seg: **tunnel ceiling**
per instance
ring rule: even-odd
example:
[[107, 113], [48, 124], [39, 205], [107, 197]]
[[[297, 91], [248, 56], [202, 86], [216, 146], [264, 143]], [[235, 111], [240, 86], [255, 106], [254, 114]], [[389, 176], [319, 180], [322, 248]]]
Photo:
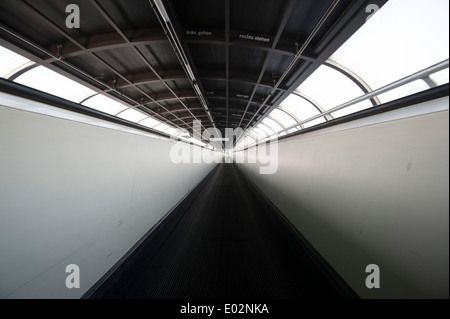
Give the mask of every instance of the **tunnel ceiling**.
[[[263, 116], [277, 105], [305, 78], [311, 73], [360, 26], [361, 21], [355, 22], [355, 13], [364, 9], [363, 2], [359, 1], [269, 0], [199, 0], [187, 1], [163, 0], [168, 15], [179, 37], [190, 63], [193, 67], [199, 85], [212, 112], [215, 124], [222, 132], [224, 128], [251, 128]], [[328, 10], [329, 15], [301, 52], [299, 52]], [[343, 28], [352, 21], [354, 25], [349, 28]]]
[[[285, 99], [365, 22], [365, 2], [345, 0], [337, 1], [295, 0], [165, 0], [156, 2], [145, 0], [120, 1], [78, 0], [2, 0], [0, 4], [0, 44], [36, 62], [31, 68], [41, 65], [63, 74], [99, 93], [124, 103], [146, 116], [152, 117], [174, 128], [192, 130], [192, 120], [200, 120], [204, 128], [215, 126], [223, 132], [225, 128], [251, 128]], [[66, 28], [66, 7], [73, 3], [80, 7], [81, 28]], [[381, 6], [385, 1], [370, 1]]]

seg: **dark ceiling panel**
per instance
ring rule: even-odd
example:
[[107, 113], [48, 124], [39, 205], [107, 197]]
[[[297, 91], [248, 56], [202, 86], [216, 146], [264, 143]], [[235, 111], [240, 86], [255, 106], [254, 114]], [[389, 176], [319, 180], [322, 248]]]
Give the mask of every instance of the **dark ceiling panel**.
[[225, 25], [224, 9], [225, 7], [223, 0], [179, 0], [173, 2], [180, 25], [187, 26], [193, 28], [218, 28], [223, 29]]
[[230, 25], [231, 29], [242, 30], [258, 35], [265, 34], [272, 35], [276, 32], [280, 22], [280, 17], [282, 14], [284, 6], [289, 2], [285, 0], [248, 0], [242, 1], [236, 0], [231, 2], [230, 19]]
[[[312, 0], [239, 0], [189, 1], [163, 0], [171, 21], [185, 51], [193, 70], [197, 71], [197, 77], [215, 117], [218, 127], [223, 130], [227, 122], [232, 125], [238, 122], [243, 129], [251, 118], [251, 125], [270, 109], [277, 106], [298, 84], [299, 79], [303, 79], [310, 74], [361, 25], [360, 21], [353, 23], [364, 3], [359, 1], [343, 0], [338, 2], [331, 0], [322, 1]], [[241, 114], [241, 119], [236, 119], [237, 113]], [[307, 38], [309, 43], [304, 45]], [[323, 20], [325, 13], [327, 17]]]
[[[138, 105], [144, 101], [150, 101], [155, 108], [170, 112], [165, 106], [176, 103], [187, 110], [191, 99], [200, 103], [174, 51], [149, 0], [131, 0], [127, 1], [111, 0], [1, 0], [0, 5], [0, 25], [4, 27], [0, 32], [0, 37], [7, 43], [7, 47], [15, 51], [26, 52], [26, 56], [55, 70], [62, 72], [100, 92], [105, 92], [130, 105]], [[80, 7], [80, 29], [70, 29], [65, 26], [66, 15], [66, 6], [73, 3]], [[188, 116], [195, 120], [196, 115], [188, 111]], [[206, 115], [205, 110], [201, 109], [198, 117]], [[179, 121], [174, 121], [167, 123], [176, 126]], [[165, 97], [158, 101], [158, 97]], [[176, 114], [171, 117], [176, 119]], [[155, 114], [149, 111], [149, 115]]]
[[225, 49], [222, 45], [208, 44], [198, 44], [190, 44], [189, 48], [194, 60], [194, 62], [198, 69], [214, 70], [219, 69], [225, 70]]
[[[195, 119], [202, 119], [205, 128], [212, 126], [188, 76], [174, 49], [180, 42], [179, 52], [193, 72], [218, 128], [252, 125], [271, 109], [275, 107], [306, 78], [365, 22], [364, 1], [340, 0], [306, 47], [302, 46], [334, 0], [162, 0], [170, 20], [170, 30], [178, 40], [171, 38], [160, 13], [156, 13], [151, 0], [1, 0], [0, 8], [0, 40], [13, 50], [19, 51], [34, 60], [94, 88], [98, 92], [106, 92], [130, 105], [147, 104], [141, 108], [151, 115], [156, 111], [163, 114], [170, 125], [185, 127]], [[81, 12], [81, 29], [69, 29], [65, 26], [66, 6], [72, 3], [79, 5]], [[379, 5], [385, 0], [372, 0]]]
[[[35, 20], [37, 12], [50, 20], [54, 24], [68, 32], [72, 36], [86, 35], [100, 32], [105, 33], [115, 31], [110, 25], [105, 24], [102, 16], [92, 6], [89, 0], [79, 0], [75, 1], [71, 0], [60, 0], [56, 1], [42, 0], [16, 0], [13, 2], [22, 2], [23, 4], [35, 9], [35, 14], [27, 14], [26, 17]], [[73, 28], [73, 29], [66, 28], [65, 22], [68, 15], [66, 12], [66, 7], [70, 4], [77, 4], [80, 9], [80, 29]], [[34, 26], [45, 26], [41, 22]], [[50, 35], [46, 39], [53, 39]], [[10, 2], [12, 0], [5, 0], [6, 2]], [[27, 37], [29, 34], [27, 31]], [[15, 11], [13, 17], [16, 13]]]
[[262, 51], [251, 49], [253, 48], [235, 47], [230, 47], [230, 72], [235, 72], [246, 73], [254, 76], [252, 80], [256, 81], [260, 70], [263, 64], [266, 53]]
[[91, 56], [85, 56], [81, 57], [75, 57], [66, 59], [69, 63], [83, 70], [89, 69], [92, 76], [106, 83], [107, 82], [114, 78], [114, 74], [107, 66], [98, 63], [98, 61], [95, 57]]
[[153, 28], [159, 28], [160, 24], [152, 9], [149, 0], [135, 0], [131, 1], [117, 0], [102, 0], [98, 2], [108, 13], [122, 30], [130, 29]]
[[[321, 14], [316, 14], [319, 12], [324, 13], [333, 1], [331, 0], [323, 0], [319, 1], [315, 0], [304, 0], [300, 1], [297, 1], [292, 11], [291, 16], [286, 25], [286, 27], [281, 38], [286, 38], [296, 40], [301, 45], [304, 40], [306, 40], [309, 35], [321, 18]], [[319, 30], [316, 36], [312, 39], [311, 44], [313, 46], [317, 45], [326, 34], [328, 32], [333, 28], [335, 24], [353, 3], [359, 2], [359, 5], [363, 4], [363, 1], [344, 0], [340, 0], [336, 7], [324, 24]]]
[[[119, 91], [122, 91], [120, 92], [128, 96], [134, 98], [132, 99], [139, 100], [142, 96], [142, 94], [134, 89], [133, 87], [126, 87], [128, 88], [123, 88]], [[151, 95], [153, 95], [151, 91], [146, 91]]]
[[166, 93], [168, 92], [166, 87], [161, 83], [159, 82], [155, 82], [157, 83], [141, 84], [140, 84], [136, 86], [146, 92], [148, 92], [154, 97], [153, 95], [156, 94]]
[[141, 51], [147, 59], [156, 69], [169, 70], [180, 68], [180, 64], [169, 42], [155, 42], [149, 45], [146, 45], [142, 47], [139, 47]]
[[192, 87], [190, 83], [187, 79], [178, 79], [180, 80], [172, 81], [167, 81], [166, 83], [175, 91], [192, 91]]
[[215, 94], [215, 92], [221, 91], [225, 91], [226, 87], [225, 86], [225, 81], [217, 80], [213, 80], [210, 79], [203, 81], [203, 86], [205, 90], [205, 96], [208, 97], [211, 95]]
[[131, 48], [126, 47], [122, 48], [117, 48], [113, 50], [98, 52], [97, 55], [98, 56], [122, 74], [134, 74], [144, 72], [147, 70], [146, 65], [142, 62], [134, 51]]
[[[51, 28], [42, 23], [43, 19], [35, 13], [35, 11], [23, 2], [17, 0], [15, 1], [0, 1], [0, 22], [9, 27], [13, 27], [16, 32], [34, 39], [45, 47], [49, 46], [53, 42], [60, 42], [65, 38]], [[57, 22], [61, 25], [65, 25], [65, 18], [61, 11], [60, 15], [61, 15]], [[14, 15], [10, 13], [14, 11]], [[35, 27], [39, 25], [39, 28]]]
[[265, 71], [265, 75], [266, 77], [271, 78], [276, 81], [281, 75], [283, 71], [287, 69], [288, 66], [292, 59], [280, 54], [273, 54], [270, 59], [266, 69]]

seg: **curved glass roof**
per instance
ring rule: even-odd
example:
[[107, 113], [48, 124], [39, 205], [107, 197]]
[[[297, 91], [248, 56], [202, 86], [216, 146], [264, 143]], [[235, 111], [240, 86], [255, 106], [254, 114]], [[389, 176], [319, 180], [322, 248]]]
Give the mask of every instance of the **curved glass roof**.
[[387, 2], [374, 16], [339, 49], [329, 58], [345, 66], [360, 76], [374, 90], [444, 60], [449, 58], [449, 43], [448, 18], [449, 2], [445, 0], [426, 1], [422, 0], [396, 0]]
[[0, 46], [0, 57], [3, 62], [0, 65], [0, 77], [12, 80], [17, 83], [36, 89], [91, 108], [135, 123], [176, 137], [181, 136], [184, 132], [183, 130], [169, 126], [151, 117], [144, 113], [132, 108], [128, 105], [117, 101], [105, 95], [96, 92], [85, 86], [43, 66], [39, 66], [33, 62], [5, 48]]
[[66, 77], [43, 66], [38, 66], [31, 69], [19, 76], [13, 81], [41, 91], [63, 98], [76, 103], [86, 98], [95, 94], [96, 92]]
[[[388, 2], [381, 8], [324, 63], [283, 101], [257, 124], [258, 131], [262, 130], [260, 123], [274, 132], [264, 131], [272, 138], [300, 130], [346, 115], [444, 84], [449, 82], [448, 60], [449, 56], [449, 2], [445, 0], [426, 1], [422, 0], [393, 0]], [[267, 140], [267, 136], [261, 137], [250, 128], [236, 146], [237, 151]], [[418, 74], [413, 78], [397, 83], [414, 74]], [[394, 84], [393, 89], [387, 90], [386, 86]], [[366, 96], [373, 91], [373, 96]]]
[[292, 94], [285, 99], [280, 105], [279, 109], [287, 111], [294, 115], [299, 121], [303, 121], [315, 115], [320, 114], [320, 110], [313, 105], [313, 104], [299, 94]]
[[2, 62], [0, 65], [0, 77], [5, 78], [10, 78], [16, 73], [22, 69], [33, 63], [32, 61], [7, 49], [0, 46], [0, 55]]
[[[390, 0], [381, 8], [355, 33], [299, 86], [273, 110], [258, 120], [255, 126], [246, 131], [247, 137], [240, 139], [236, 149], [240, 149], [267, 140], [308, 128], [333, 119], [369, 108], [449, 82], [448, 58], [449, 54], [449, 2], [445, 0]], [[184, 138], [189, 141], [193, 140], [185, 130], [171, 126], [130, 105], [115, 100], [103, 92], [96, 92], [85, 86], [0, 46], [0, 77], [43, 91], [91, 108], [173, 136]], [[386, 91], [385, 87], [401, 80], [401, 84], [394, 85], [392, 90]], [[420, 71], [419, 75], [403, 81], [407, 77]], [[197, 140], [198, 145], [205, 144]]]

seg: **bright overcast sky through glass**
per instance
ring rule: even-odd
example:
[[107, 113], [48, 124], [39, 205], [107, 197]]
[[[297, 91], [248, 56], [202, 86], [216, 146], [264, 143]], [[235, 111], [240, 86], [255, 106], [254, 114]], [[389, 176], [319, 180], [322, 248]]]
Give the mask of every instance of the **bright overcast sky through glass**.
[[[381, 8], [348, 40], [330, 57], [330, 63], [340, 65], [352, 72], [364, 82], [358, 83], [367, 86], [370, 92], [448, 59], [449, 55], [449, 0], [390, 0]], [[295, 120], [279, 110], [284, 110], [295, 116], [297, 120], [304, 121], [320, 114], [319, 109], [325, 111], [341, 105], [365, 94], [359, 86], [344, 74], [326, 65], [322, 65], [294, 91], [297, 95], [292, 94], [280, 103], [279, 109], [273, 110], [268, 116], [276, 120], [286, 128], [290, 127]], [[429, 89], [430, 84], [420, 79], [377, 96], [380, 104]], [[336, 118], [374, 106], [373, 101], [366, 100], [335, 111], [328, 115], [328, 119]], [[448, 83], [449, 73], [448, 69], [429, 75], [430, 79], [437, 85]], [[301, 125], [305, 128], [325, 122], [325, 118], [321, 117]], [[237, 149], [245, 147], [249, 140], [247, 139], [238, 144]], [[267, 118], [263, 122], [273, 127], [273, 121]], [[307, 99], [316, 105], [311, 104]]]
[[39, 66], [25, 73], [17, 78], [15, 82], [52, 94], [77, 103], [86, 98], [95, 94], [94, 91], [49, 69], [42, 66]]
[[21, 74], [16, 73], [36, 63], [29, 60], [14, 52], [0, 46], [0, 58], [2, 62], [0, 65], [0, 77], [11, 80], [11, 76], [15, 75], [14, 82], [57, 96], [76, 103], [80, 103], [96, 110], [112, 115], [149, 127], [156, 127], [155, 130], [164, 130], [169, 134], [177, 136], [181, 135], [182, 131], [165, 125], [159, 125], [161, 122], [150, 118], [149, 116], [130, 108], [125, 103], [120, 103], [106, 96], [99, 94], [85, 86], [43, 66], [37, 66], [26, 71]]
[[373, 90], [425, 68], [449, 58], [449, 0], [390, 0], [357, 32], [338, 50], [332, 55], [330, 59], [342, 64], [357, 74], [366, 81]]
[[21, 69], [25, 66], [30, 65], [31, 61], [7, 49], [0, 46], [0, 57], [1, 61], [0, 66], [0, 77], [4, 78], [8, 78]]

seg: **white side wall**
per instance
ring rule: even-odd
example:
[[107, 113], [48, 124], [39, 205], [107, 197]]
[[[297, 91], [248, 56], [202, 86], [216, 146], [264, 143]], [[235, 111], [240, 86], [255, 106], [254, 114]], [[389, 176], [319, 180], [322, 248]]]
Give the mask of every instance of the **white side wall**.
[[[173, 142], [124, 128], [123, 132], [102, 126], [83, 123], [3, 106], [12, 104], [21, 105], [25, 109], [52, 109], [48, 106], [0, 93], [0, 298], [79, 298], [117, 262], [137, 241], [212, 170], [215, 164], [172, 164], [169, 155]], [[80, 267], [81, 289], [67, 289], [65, 285], [66, 276], [65, 269], [68, 264], [76, 264]], [[105, 122], [103, 126], [111, 126]]]
[[[245, 172], [362, 298], [448, 298], [449, 272], [449, 128], [448, 97], [383, 114], [279, 141], [278, 171], [272, 175], [259, 175], [259, 164], [239, 164], [240, 168]], [[381, 271], [381, 289], [368, 289], [365, 285], [367, 264], [377, 264]], [[424, 114], [427, 110], [434, 110], [432, 114]]]

